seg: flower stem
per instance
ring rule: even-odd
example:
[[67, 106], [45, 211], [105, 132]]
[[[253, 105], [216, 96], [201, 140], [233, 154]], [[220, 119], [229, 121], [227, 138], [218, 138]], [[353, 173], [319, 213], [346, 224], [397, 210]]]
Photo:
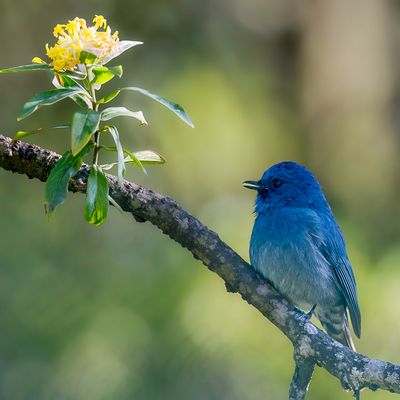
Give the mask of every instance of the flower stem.
[[96, 131], [94, 135], [94, 141], [95, 141], [93, 157], [93, 165], [97, 165], [98, 163], [98, 156], [100, 148], [100, 132], [98, 131]]
[[[98, 106], [99, 106], [96, 102], [96, 96], [95, 89], [93, 85], [90, 81], [91, 77], [90, 70], [91, 69], [86, 66], [88, 88], [92, 98], [92, 109], [96, 111], [98, 111]], [[100, 134], [99, 130], [97, 130], [94, 135], [94, 144], [93, 161], [93, 165], [97, 165], [98, 163], [98, 158], [100, 147]]]

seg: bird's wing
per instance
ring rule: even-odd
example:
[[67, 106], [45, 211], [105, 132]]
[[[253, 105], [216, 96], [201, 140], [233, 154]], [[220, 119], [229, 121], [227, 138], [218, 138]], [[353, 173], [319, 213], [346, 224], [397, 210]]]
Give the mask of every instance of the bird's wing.
[[335, 273], [338, 285], [342, 291], [349, 310], [354, 332], [358, 338], [361, 334], [361, 316], [357, 298], [357, 293], [354, 275], [346, 252], [345, 243], [340, 229], [332, 216], [325, 220], [320, 226], [324, 226], [322, 232], [318, 232], [318, 235], [313, 235], [314, 240], [321, 253], [332, 268]]

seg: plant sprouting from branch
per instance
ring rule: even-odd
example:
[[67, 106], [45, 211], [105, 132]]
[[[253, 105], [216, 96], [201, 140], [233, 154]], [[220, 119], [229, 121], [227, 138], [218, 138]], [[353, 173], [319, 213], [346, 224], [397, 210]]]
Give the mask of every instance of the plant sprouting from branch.
[[[38, 57], [33, 58], [32, 64], [0, 70], [0, 73], [7, 73], [49, 70], [53, 76], [52, 84], [55, 88], [37, 94], [25, 103], [18, 118], [19, 121], [29, 116], [42, 107], [51, 105], [67, 98], [72, 99], [81, 109], [73, 114], [70, 123], [63, 123], [46, 129], [54, 129], [69, 128], [71, 135], [71, 146], [59, 160], [51, 172], [46, 185], [45, 194], [45, 211], [50, 217], [58, 205], [64, 202], [67, 195], [69, 179], [77, 173], [82, 164], [84, 156], [91, 153], [90, 173], [87, 185], [85, 212], [85, 220], [95, 225], [101, 225], [107, 218], [109, 202], [113, 203], [109, 195], [108, 183], [103, 171], [117, 166], [118, 182], [122, 181], [126, 165], [136, 165], [146, 174], [145, 164], [164, 164], [166, 159], [153, 151], [149, 150], [133, 152], [123, 147], [117, 128], [109, 123], [114, 119], [123, 116], [138, 120], [140, 125], [148, 125], [142, 111], [131, 111], [124, 107], [108, 107], [104, 105], [115, 99], [123, 91], [136, 91], [155, 100], [172, 111], [189, 126], [194, 126], [182, 106], [141, 88], [131, 86], [118, 89], [97, 100], [96, 92], [106, 83], [116, 77], [121, 78], [123, 71], [122, 65], [105, 66], [111, 61], [127, 50], [143, 43], [138, 41], [120, 40], [117, 30], [113, 34], [104, 17], [96, 15], [93, 20], [94, 26], [88, 26], [85, 20], [77, 17], [65, 24], [57, 24], [52, 31], [57, 40], [54, 46], [45, 45], [46, 55], [51, 61], [47, 63]], [[100, 151], [111, 151], [117, 153], [116, 163], [100, 164]], [[43, 128], [28, 131], [18, 131], [13, 140], [42, 132]], [[110, 135], [115, 145], [111, 147], [101, 145], [102, 135]]]

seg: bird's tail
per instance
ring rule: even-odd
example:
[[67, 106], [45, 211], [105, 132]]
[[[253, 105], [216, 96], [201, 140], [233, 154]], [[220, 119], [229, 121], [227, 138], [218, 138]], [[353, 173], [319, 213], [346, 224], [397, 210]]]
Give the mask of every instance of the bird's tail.
[[348, 347], [354, 351], [356, 351], [354, 343], [351, 336], [348, 319], [346, 313], [342, 311], [340, 314], [333, 314], [331, 313], [318, 316], [324, 329], [327, 331], [328, 335], [342, 344]]

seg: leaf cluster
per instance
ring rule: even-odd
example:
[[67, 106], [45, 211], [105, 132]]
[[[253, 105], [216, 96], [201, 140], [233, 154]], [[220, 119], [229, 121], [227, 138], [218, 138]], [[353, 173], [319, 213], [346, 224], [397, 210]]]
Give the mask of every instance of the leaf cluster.
[[[69, 129], [71, 144], [52, 170], [47, 182], [45, 192], [45, 212], [51, 217], [57, 206], [63, 203], [67, 196], [69, 180], [78, 172], [83, 162], [84, 157], [91, 153], [92, 159], [87, 187], [85, 210], [85, 220], [92, 224], [100, 225], [107, 219], [109, 203], [116, 205], [109, 195], [108, 183], [104, 172], [116, 166], [118, 181], [122, 182], [127, 164], [139, 167], [146, 174], [145, 164], [162, 164], [166, 162], [164, 157], [151, 150], [131, 151], [123, 146], [117, 127], [111, 124], [115, 118], [124, 117], [136, 119], [140, 126], [148, 125], [142, 111], [133, 111], [121, 106], [111, 107], [105, 105], [117, 98], [122, 91], [132, 91], [140, 93], [158, 102], [173, 112], [189, 126], [195, 127], [182, 106], [167, 99], [141, 88], [132, 86], [119, 88], [99, 99], [96, 98], [96, 93], [102, 86], [116, 77], [121, 78], [123, 74], [122, 65], [110, 66], [105, 65], [125, 51], [142, 43], [133, 41], [120, 41], [117, 49], [99, 64], [96, 55], [81, 51], [80, 64], [73, 70], [55, 71], [52, 65], [44, 62], [2, 69], [0, 73], [8, 73], [42, 71], [50, 71], [53, 75], [52, 83], [55, 88], [36, 94], [24, 104], [18, 117], [19, 121], [28, 117], [43, 107], [52, 105], [68, 98], [75, 102], [80, 109], [72, 114], [71, 122], [63, 123], [53, 126], [26, 131], [18, 131], [13, 140], [18, 140], [30, 135], [38, 134], [48, 129]], [[100, 151], [116, 152], [116, 162], [105, 164], [99, 162]], [[100, 144], [102, 135], [110, 135], [115, 145], [109, 148]]]

